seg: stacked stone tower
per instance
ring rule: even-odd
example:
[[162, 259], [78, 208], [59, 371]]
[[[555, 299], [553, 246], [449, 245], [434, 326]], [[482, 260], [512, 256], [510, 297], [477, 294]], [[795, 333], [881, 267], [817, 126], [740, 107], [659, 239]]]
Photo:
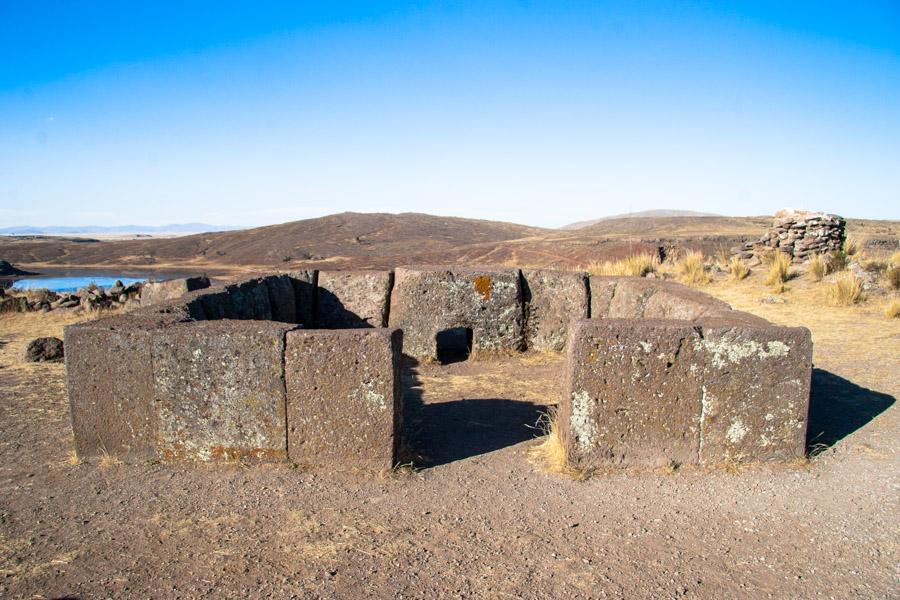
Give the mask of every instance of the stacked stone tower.
[[776, 213], [773, 226], [757, 241], [744, 243], [744, 246], [732, 248], [732, 254], [737, 255], [746, 260], [757, 258], [762, 254], [774, 250], [786, 253], [795, 261], [802, 262], [814, 255], [830, 253], [841, 249], [845, 239], [846, 219], [836, 215], [787, 209]]

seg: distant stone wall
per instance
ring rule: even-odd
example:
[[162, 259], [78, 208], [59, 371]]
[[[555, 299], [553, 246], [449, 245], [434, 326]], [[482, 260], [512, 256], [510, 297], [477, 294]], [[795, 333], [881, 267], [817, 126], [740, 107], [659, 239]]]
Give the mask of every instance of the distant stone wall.
[[731, 249], [732, 254], [747, 260], [760, 258], [763, 253], [775, 251], [783, 252], [799, 263], [815, 255], [830, 253], [841, 249], [846, 237], [846, 220], [840, 216], [822, 213], [788, 210], [776, 213], [773, 227], [760, 239]]

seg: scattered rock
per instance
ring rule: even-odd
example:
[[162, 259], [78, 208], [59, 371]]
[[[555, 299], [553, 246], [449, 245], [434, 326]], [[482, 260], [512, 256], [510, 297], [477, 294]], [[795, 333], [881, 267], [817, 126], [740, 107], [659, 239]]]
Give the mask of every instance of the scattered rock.
[[26, 362], [59, 362], [63, 360], [64, 356], [64, 345], [63, 341], [55, 337], [42, 337], [34, 339], [30, 342], [26, 350], [25, 357]]
[[789, 303], [787, 299], [780, 296], [772, 295], [761, 297], [760, 302], [762, 304], [784, 304]]
[[746, 260], [752, 260], [767, 252], [780, 251], [792, 257], [795, 262], [802, 262], [815, 255], [830, 253], [841, 249], [845, 239], [846, 220], [840, 216], [822, 213], [817, 213], [788, 209], [776, 213], [773, 227], [757, 241], [731, 248], [731, 254]]

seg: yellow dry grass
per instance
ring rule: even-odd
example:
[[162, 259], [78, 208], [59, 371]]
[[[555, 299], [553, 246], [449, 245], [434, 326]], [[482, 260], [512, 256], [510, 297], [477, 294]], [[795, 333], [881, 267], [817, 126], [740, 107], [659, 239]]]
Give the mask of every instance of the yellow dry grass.
[[858, 254], [860, 249], [860, 245], [857, 239], [853, 237], [848, 236], [845, 240], [842, 249], [844, 253], [848, 256], [854, 256]]
[[712, 278], [706, 270], [704, 257], [701, 252], [692, 251], [686, 254], [675, 263], [674, 267], [677, 279], [688, 286], [698, 287], [710, 283]]
[[746, 279], [749, 275], [750, 269], [745, 262], [738, 257], [732, 257], [727, 265], [727, 269], [732, 280], [738, 281]]
[[787, 254], [780, 252], [775, 252], [770, 259], [769, 269], [766, 275], [765, 284], [771, 287], [777, 292], [783, 292], [785, 289], [784, 284], [791, 278], [791, 259]]
[[835, 281], [829, 286], [829, 299], [832, 304], [836, 306], [849, 306], [858, 303], [863, 300], [862, 281], [850, 272], [842, 272], [835, 277]]
[[808, 269], [808, 273], [811, 279], [816, 282], [821, 281], [826, 273], [827, 267], [825, 259], [820, 255], [815, 255], [809, 260]]
[[592, 474], [591, 470], [576, 468], [568, 465], [566, 449], [560, 435], [558, 421], [558, 414], [556, 409], [552, 409], [546, 413], [538, 424], [544, 433], [543, 440], [529, 451], [528, 456], [530, 463], [544, 472], [560, 474], [578, 481], [583, 481], [589, 478]]
[[591, 262], [586, 268], [589, 274], [599, 276], [630, 276], [643, 277], [652, 272], [655, 272], [659, 266], [659, 262], [657, 257], [647, 254], [639, 254], [615, 261]]
[[884, 311], [885, 316], [890, 319], [896, 319], [900, 318], [900, 299], [895, 298], [890, 301]]

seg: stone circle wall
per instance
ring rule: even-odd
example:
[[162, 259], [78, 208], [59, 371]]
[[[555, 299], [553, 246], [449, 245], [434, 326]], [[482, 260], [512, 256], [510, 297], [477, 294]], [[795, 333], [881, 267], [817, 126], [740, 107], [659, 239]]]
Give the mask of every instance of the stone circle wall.
[[[474, 352], [559, 351], [568, 346], [568, 389], [561, 400], [562, 434], [572, 462], [580, 466], [648, 464], [662, 459], [699, 464], [724, 457], [730, 460], [772, 460], [795, 456], [801, 447], [809, 390], [809, 331], [778, 327], [678, 283], [625, 277], [588, 277], [583, 273], [494, 268], [410, 267], [388, 272], [298, 272], [277, 274], [191, 291], [132, 312], [69, 326], [65, 331], [68, 387], [76, 449], [80, 456], [114, 455], [124, 460], [227, 459], [291, 460], [306, 465], [378, 470], [394, 466], [402, 433], [401, 354], [428, 361], [437, 357], [437, 336], [449, 328], [469, 328]], [[189, 285], [175, 282], [169, 287], [185, 290]]]

